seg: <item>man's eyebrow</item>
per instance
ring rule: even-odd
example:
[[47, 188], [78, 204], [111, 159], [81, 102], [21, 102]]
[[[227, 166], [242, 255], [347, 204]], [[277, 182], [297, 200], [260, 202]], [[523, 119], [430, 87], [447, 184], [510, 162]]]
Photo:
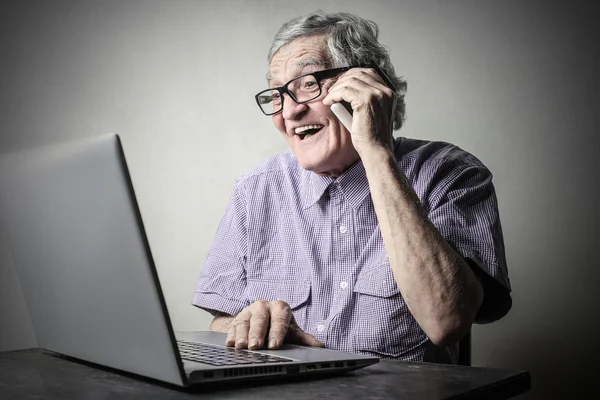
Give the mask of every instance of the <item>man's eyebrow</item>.
[[325, 59], [321, 57], [316, 56], [312, 56], [303, 59], [296, 63], [294, 65], [300, 69], [302, 69], [308, 66], [313, 66], [326, 67], [327, 63]]
[[[328, 63], [323, 57], [312, 56], [303, 59], [295, 63], [294, 62], [294, 66], [300, 70], [304, 69], [305, 67], [310, 66], [327, 67]], [[270, 83], [273, 77], [269, 71], [266, 75], [267, 82]]]

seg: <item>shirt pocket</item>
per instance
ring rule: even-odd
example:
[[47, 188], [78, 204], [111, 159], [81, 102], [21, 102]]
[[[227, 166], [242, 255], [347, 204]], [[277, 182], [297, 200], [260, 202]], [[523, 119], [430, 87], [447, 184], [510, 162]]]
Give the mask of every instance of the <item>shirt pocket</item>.
[[407, 353], [414, 353], [414, 349], [423, 343], [423, 334], [406, 305], [394, 278], [389, 261], [361, 273], [358, 277], [354, 287], [358, 316], [352, 339], [354, 350], [386, 358], [396, 358], [401, 357]]
[[246, 296], [249, 302], [252, 303], [258, 300], [272, 301], [277, 300], [281, 300], [289, 304], [298, 325], [304, 330], [307, 318], [307, 307], [309, 302], [311, 290], [311, 285], [309, 281], [294, 280], [290, 281], [248, 279], [246, 289]]

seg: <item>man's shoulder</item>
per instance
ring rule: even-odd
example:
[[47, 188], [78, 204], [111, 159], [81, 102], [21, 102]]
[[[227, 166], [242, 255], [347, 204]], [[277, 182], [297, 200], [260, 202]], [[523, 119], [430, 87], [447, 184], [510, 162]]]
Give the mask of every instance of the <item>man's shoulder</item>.
[[248, 171], [237, 177], [237, 182], [246, 185], [255, 183], [261, 180], [278, 180], [287, 177], [297, 177], [300, 167], [297, 159], [289, 149], [272, 156]]
[[403, 137], [396, 138], [395, 153], [397, 160], [406, 167], [417, 168], [437, 167], [443, 164], [446, 166], [474, 166], [485, 167], [481, 161], [474, 155], [468, 151], [461, 148], [455, 144], [443, 141], [435, 141], [418, 139]]

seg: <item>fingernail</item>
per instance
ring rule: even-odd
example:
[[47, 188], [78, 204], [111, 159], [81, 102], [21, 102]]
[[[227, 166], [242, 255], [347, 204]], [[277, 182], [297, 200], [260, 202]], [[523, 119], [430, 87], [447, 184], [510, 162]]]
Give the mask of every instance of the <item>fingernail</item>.
[[277, 339], [273, 338], [272, 337], [269, 341], [268, 347], [270, 348], [274, 348], [277, 347], [278, 342]]
[[238, 339], [236, 343], [238, 345], [242, 346], [246, 344], [246, 340], [242, 338], [243, 339]]
[[258, 342], [256, 338], [252, 338], [249, 343], [249, 347], [255, 347], [257, 346]]

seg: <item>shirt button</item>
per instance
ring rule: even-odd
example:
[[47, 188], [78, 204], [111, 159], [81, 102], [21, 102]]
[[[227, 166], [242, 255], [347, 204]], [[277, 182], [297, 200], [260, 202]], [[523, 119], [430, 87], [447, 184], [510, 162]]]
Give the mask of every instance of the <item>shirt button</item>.
[[319, 324], [317, 327], [317, 332], [322, 332], [325, 328], [326, 327], [322, 324]]
[[343, 289], [345, 289], [347, 286], [348, 285], [346, 281], [341, 281], [340, 283], [340, 287]]
[[347, 228], [345, 225], [341, 225], [339, 228], [339, 230], [342, 234], [346, 233], [348, 229]]

